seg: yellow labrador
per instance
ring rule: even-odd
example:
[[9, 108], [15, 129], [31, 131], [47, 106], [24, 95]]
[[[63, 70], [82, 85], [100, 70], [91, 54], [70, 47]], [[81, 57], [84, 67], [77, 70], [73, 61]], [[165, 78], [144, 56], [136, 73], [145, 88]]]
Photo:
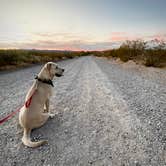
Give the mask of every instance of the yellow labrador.
[[26, 97], [25, 101], [26, 101], [33, 95], [30, 105], [28, 107], [24, 106], [20, 111], [19, 116], [19, 122], [23, 129], [24, 130], [22, 140], [23, 144], [29, 147], [36, 147], [46, 143], [48, 142], [44, 140], [36, 142], [32, 142], [30, 138], [30, 134], [32, 129], [37, 128], [41, 126], [46, 122], [49, 117], [54, 117], [54, 114], [49, 113], [49, 99], [52, 94], [53, 83], [52, 82], [54, 76], [58, 76], [59, 77], [63, 75], [64, 69], [60, 68], [59, 68], [57, 64], [52, 62], [48, 62], [48, 63], [44, 65], [30, 89], [27, 94]]

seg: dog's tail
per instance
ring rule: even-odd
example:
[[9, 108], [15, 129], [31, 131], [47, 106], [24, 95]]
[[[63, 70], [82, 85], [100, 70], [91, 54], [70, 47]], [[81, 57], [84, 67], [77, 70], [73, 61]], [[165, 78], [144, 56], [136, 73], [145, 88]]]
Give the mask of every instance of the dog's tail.
[[32, 142], [30, 138], [30, 136], [31, 130], [25, 129], [24, 128], [24, 133], [22, 139], [23, 144], [29, 147], [30, 147], [34, 148], [42, 145], [48, 143], [48, 142], [44, 140], [36, 142]]

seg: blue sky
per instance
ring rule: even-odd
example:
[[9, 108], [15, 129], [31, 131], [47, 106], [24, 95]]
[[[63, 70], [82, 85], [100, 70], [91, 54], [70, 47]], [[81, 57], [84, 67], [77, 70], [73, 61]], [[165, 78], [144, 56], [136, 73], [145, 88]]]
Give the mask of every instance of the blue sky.
[[39, 49], [84, 50], [102, 50], [116, 47], [121, 43], [127, 39], [132, 40], [138, 39], [151, 40], [156, 38], [159, 39], [166, 39], [166, 0], [11, 0], [0, 0], [0, 42], [0, 48], [22, 48], [29, 49], [34, 48]]

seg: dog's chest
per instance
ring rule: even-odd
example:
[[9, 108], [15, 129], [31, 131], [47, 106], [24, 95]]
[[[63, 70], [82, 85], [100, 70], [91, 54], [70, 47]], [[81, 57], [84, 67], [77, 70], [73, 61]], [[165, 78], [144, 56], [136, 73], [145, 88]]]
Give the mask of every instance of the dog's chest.
[[53, 92], [53, 88], [50, 86], [41, 86], [39, 92], [40, 90], [41, 95], [47, 98], [50, 98], [52, 96]]

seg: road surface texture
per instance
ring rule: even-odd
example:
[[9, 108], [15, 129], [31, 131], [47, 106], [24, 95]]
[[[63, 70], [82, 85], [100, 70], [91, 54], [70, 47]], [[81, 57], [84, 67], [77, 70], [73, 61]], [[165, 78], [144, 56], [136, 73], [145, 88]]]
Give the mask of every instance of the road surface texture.
[[[49, 144], [35, 149], [25, 147], [21, 142], [22, 135], [21, 130], [18, 126], [18, 115], [8, 121], [4, 124], [0, 126], [0, 166], [84, 166], [165, 166], [166, 164], [166, 69], [148, 68], [142, 66], [136, 65], [131, 62], [125, 64], [91, 56], [78, 58], [59, 62], [60, 66], [65, 68], [64, 76], [54, 80], [54, 94], [51, 99], [51, 111], [56, 113], [55, 118], [50, 120], [42, 127], [33, 131], [31, 137], [34, 141], [44, 139], [48, 140]], [[26, 94], [34, 79], [34, 75], [40, 71], [41, 67], [40, 65], [11, 72], [0, 72], [0, 117], [3, 117], [20, 106], [23, 102]]]

